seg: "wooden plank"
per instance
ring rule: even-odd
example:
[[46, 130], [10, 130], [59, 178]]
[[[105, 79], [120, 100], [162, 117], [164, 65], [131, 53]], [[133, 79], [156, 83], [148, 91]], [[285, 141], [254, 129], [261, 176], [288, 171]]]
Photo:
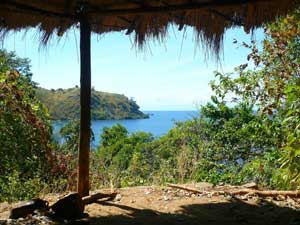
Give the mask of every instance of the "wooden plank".
[[293, 197], [295, 198], [299, 198], [300, 196], [300, 191], [292, 191], [272, 190], [258, 190], [247, 188], [243, 188], [239, 190], [231, 190], [217, 191], [212, 190], [208, 191], [202, 191], [192, 188], [186, 187], [181, 185], [171, 184], [167, 184], [167, 186], [173, 188], [183, 190], [194, 194], [213, 193], [217, 194], [221, 194], [234, 195], [232, 196], [239, 195], [248, 195], [246, 194], [253, 195], [257, 195], [263, 197], [272, 197], [280, 195], [285, 196]]
[[80, 23], [80, 83], [81, 87], [80, 92], [80, 136], [79, 153], [78, 176], [78, 192], [82, 198], [83, 197], [89, 195], [89, 164], [90, 142], [90, 123], [91, 117], [90, 113], [91, 93], [91, 28], [88, 20], [83, 16]]
[[167, 186], [173, 188], [182, 190], [195, 194], [201, 194], [204, 192], [193, 188], [185, 187], [180, 185], [172, 184], [167, 184]]

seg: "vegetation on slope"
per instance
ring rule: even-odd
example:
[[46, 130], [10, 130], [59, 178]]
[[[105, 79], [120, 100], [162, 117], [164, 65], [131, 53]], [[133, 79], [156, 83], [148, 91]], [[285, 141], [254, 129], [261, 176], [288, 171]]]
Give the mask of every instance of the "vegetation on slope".
[[[92, 89], [91, 109], [92, 119], [96, 120], [123, 119], [135, 119], [148, 118], [148, 116], [143, 113], [139, 110], [139, 107], [133, 99], [129, 99], [124, 95], [101, 92]], [[73, 88], [65, 89], [49, 90], [42, 88], [37, 88], [36, 93], [38, 98], [42, 103], [46, 105], [53, 120], [66, 120], [75, 119], [79, 118], [80, 112], [80, 90], [77, 86]]]
[[[102, 135], [103, 140], [98, 149], [98, 158], [101, 180], [118, 186], [169, 182], [206, 181], [213, 183], [223, 182], [236, 184], [253, 181], [262, 186], [280, 189], [300, 189], [300, 106], [299, 102], [300, 94], [300, 53], [300, 13], [297, 9], [294, 13], [265, 27], [265, 39], [260, 50], [255, 42], [249, 43], [242, 43], [242, 45], [250, 50], [247, 63], [238, 66], [234, 72], [225, 74], [216, 72], [216, 79], [210, 84], [214, 93], [211, 98], [211, 102], [201, 107], [200, 115], [192, 120], [178, 124], [166, 135], [153, 141], [145, 134], [128, 134], [125, 128], [117, 126], [106, 130]], [[256, 66], [249, 69], [248, 64]]]
[[[40, 191], [43, 185], [47, 181], [51, 182], [51, 175], [50, 171], [53, 165], [52, 163], [53, 159], [51, 149], [51, 132], [52, 128], [47, 111], [43, 105], [37, 100], [34, 90], [34, 85], [31, 78], [28, 61], [17, 57], [14, 53], [8, 53], [2, 50], [0, 52], [0, 149], [0, 200], [15, 200], [30, 197]], [[22, 74], [18, 73], [13, 69], [18, 69]]]

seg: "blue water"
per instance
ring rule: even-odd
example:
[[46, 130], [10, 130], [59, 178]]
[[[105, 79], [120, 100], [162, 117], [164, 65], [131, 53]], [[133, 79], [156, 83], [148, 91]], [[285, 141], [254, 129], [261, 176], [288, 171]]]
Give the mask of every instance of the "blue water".
[[[198, 115], [198, 112], [194, 111], [145, 111], [145, 113], [150, 115], [150, 118], [146, 119], [130, 120], [96, 120], [92, 121], [92, 129], [95, 137], [95, 141], [92, 144], [94, 147], [99, 145], [100, 139], [100, 135], [102, 132], [104, 127], [111, 127], [116, 124], [122, 124], [127, 129], [129, 133], [140, 131], [148, 132], [152, 133], [155, 137], [159, 137], [165, 134], [173, 127], [175, 122], [180, 122], [188, 120]], [[54, 136], [59, 139], [59, 134], [58, 136], [59, 129], [65, 125], [66, 121], [60, 122], [54, 122]]]

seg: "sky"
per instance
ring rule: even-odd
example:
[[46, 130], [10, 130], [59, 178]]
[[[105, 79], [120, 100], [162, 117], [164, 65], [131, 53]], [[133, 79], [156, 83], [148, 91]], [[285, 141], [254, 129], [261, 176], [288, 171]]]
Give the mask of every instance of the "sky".
[[[241, 28], [231, 29], [226, 32], [224, 40], [224, 47], [219, 64], [212, 58], [206, 59], [204, 50], [196, 46], [192, 29], [188, 28], [185, 33], [175, 29], [171, 29], [165, 43], [154, 41], [149, 42], [144, 51], [139, 51], [132, 43], [133, 37], [127, 36], [122, 32], [115, 32], [103, 35], [92, 35], [92, 85], [96, 90], [115, 93], [123, 94], [136, 100], [137, 104], [145, 111], [154, 110], [194, 110], [209, 101], [212, 93], [208, 83], [214, 79], [214, 71], [231, 72], [237, 66], [246, 62], [248, 51], [239, 45], [233, 43], [233, 39], [250, 43], [251, 35], [245, 33]], [[18, 56], [29, 58], [32, 66], [33, 80], [46, 89], [69, 88], [79, 85], [80, 78], [79, 51], [79, 32], [71, 29], [60, 41], [54, 38], [47, 47], [41, 47], [37, 30], [33, 30], [9, 34], [2, 44], [2, 48], [11, 51], [15, 51]], [[254, 38], [259, 41], [263, 39], [263, 30], [256, 30]]]

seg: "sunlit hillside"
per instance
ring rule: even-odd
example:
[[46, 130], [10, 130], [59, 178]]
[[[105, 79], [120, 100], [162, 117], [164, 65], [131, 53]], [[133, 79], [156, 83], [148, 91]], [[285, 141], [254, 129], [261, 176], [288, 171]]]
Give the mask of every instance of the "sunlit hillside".
[[[113, 119], [134, 119], [147, 118], [147, 116], [139, 110], [139, 107], [135, 101], [123, 95], [96, 91], [97, 90], [92, 90], [92, 97], [91, 101], [92, 113], [92, 119], [96, 120]], [[77, 86], [76, 88], [49, 90], [42, 88], [37, 88], [37, 96], [40, 101], [46, 105], [53, 120], [62, 120], [79, 118], [80, 112], [80, 90]]]

